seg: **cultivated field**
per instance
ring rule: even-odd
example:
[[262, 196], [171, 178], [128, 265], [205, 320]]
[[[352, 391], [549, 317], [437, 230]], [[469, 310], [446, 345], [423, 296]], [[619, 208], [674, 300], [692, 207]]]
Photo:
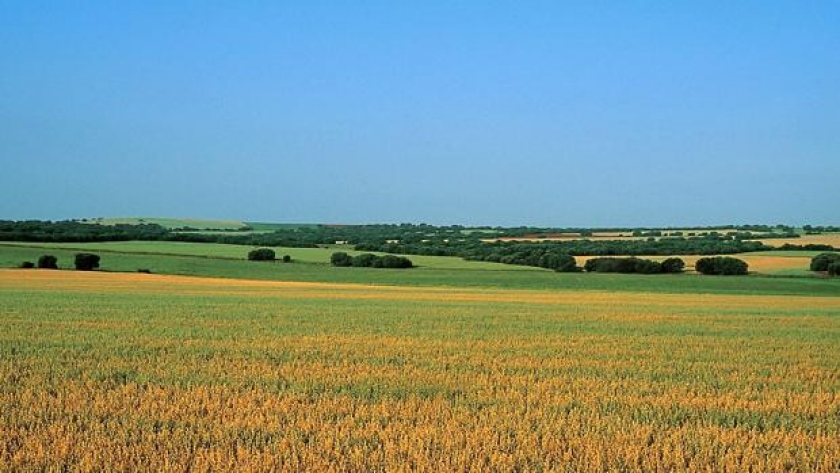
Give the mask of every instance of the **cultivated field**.
[[774, 246], [780, 246], [786, 244], [799, 245], [818, 244], [830, 245], [840, 249], [840, 233], [825, 233], [821, 234], [809, 235], [805, 234], [798, 238], [757, 240], [769, 245]]
[[[248, 252], [256, 248], [251, 246], [207, 243], [141, 241], [122, 242], [74, 243], [46, 243], [0, 242], [0, 267], [17, 266], [21, 261], [3, 261], [3, 253], [26, 248], [38, 249], [42, 252], [55, 249], [59, 250], [113, 253], [135, 255], [173, 255], [228, 259], [245, 259]], [[732, 255], [747, 262], [751, 272], [769, 275], [807, 275], [811, 258], [820, 252], [755, 252]], [[467, 261], [457, 257], [446, 257], [407, 255], [417, 266], [438, 269], [465, 269], [511, 271], [546, 271], [534, 267], [475, 261]], [[347, 246], [333, 245], [323, 248], [274, 248], [278, 256], [288, 255], [298, 262], [328, 264], [332, 253], [336, 251], [343, 251], [353, 256], [361, 254]], [[686, 262], [689, 271], [701, 256], [691, 255], [678, 256]], [[669, 256], [639, 256], [643, 258], [661, 261]], [[579, 257], [575, 259], [581, 267], [590, 257]], [[66, 259], [67, 267], [71, 267], [72, 259]]]
[[[625, 291], [660, 293], [692, 293], [830, 295], [840, 294], [840, 278], [808, 277], [787, 277], [783, 278], [755, 276], [733, 278], [700, 276], [691, 273], [671, 275], [639, 275], [572, 273], [558, 273], [538, 268], [485, 262], [465, 261], [458, 258], [440, 257], [411, 257], [420, 267], [405, 271], [391, 271], [367, 268], [334, 268], [326, 262], [332, 250], [282, 248], [278, 254], [290, 253], [296, 260], [292, 263], [262, 263], [243, 260], [245, 252], [251, 248], [246, 246], [158, 242], [119, 242], [87, 244], [72, 243], [68, 244], [40, 243], [28, 245], [17, 243], [0, 243], [0, 268], [17, 268], [22, 261], [36, 261], [40, 255], [51, 254], [57, 256], [59, 268], [72, 269], [74, 256], [79, 251], [94, 251], [102, 255], [101, 270], [112, 272], [135, 272], [141, 268], [150, 269], [153, 273], [260, 280], [377, 284], [382, 285], [503, 288], [514, 289]], [[797, 258], [800, 252], [780, 253]], [[176, 254], [177, 251], [196, 254]]]
[[[258, 247], [254, 246], [208, 243], [141, 241], [122, 242], [72, 243], [38, 243], [0, 242], [0, 252], [5, 248], [37, 248], [42, 252], [54, 249], [73, 251], [100, 252], [133, 255], [161, 255], [206, 257], [211, 258], [245, 260], [248, 252]], [[539, 268], [478, 261], [467, 261], [458, 257], [423, 256], [409, 255], [416, 266], [439, 269], [467, 269], [509, 271], [544, 271]], [[301, 248], [273, 247], [278, 257], [289, 255], [297, 262], [306, 263], [329, 264], [331, 255], [335, 252], [341, 251], [353, 256], [363, 253], [347, 245], [332, 245], [322, 248]], [[384, 253], [373, 252], [378, 255], [384, 255]], [[67, 260], [68, 264], [72, 264], [72, 260]]]
[[[683, 294], [578, 290], [527, 290], [252, 281], [133, 274], [0, 270], [0, 470], [122, 470], [425, 471], [565, 471], [569, 470], [838, 471], [840, 463], [840, 296]], [[494, 272], [510, 277], [543, 272]], [[732, 279], [685, 276], [690, 280]]]

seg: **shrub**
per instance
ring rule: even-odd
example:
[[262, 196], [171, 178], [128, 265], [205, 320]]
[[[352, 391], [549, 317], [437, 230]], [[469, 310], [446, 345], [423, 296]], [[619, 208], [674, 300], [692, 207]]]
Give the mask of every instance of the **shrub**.
[[255, 261], [274, 261], [276, 256], [274, 250], [267, 248], [261, 248], [250, 251], [248, 254], [248, 260]]
[[633, 257], [623, 258], [607, 257], [589, 259], [584, 265], [584, 269], [589, 272], [602, 272], [629, 273], [644, 272], [649, 274], [653, 272], [659, 272], [658, 269], [659, 264], [654, 262]]
[[812, 258], [810, 265], [810, 271], [828, 271], [830, 266], [835, 263], [840, 262], [840, 253], [822, 253]]
[[576, 259], [572, 256], [567, 254], [547, 253], [540, 257], [538, 264], [541, 267], [554, 270], [558, 272], [573, 272], [579, 269], [576, 264]]
[[137, 270], [138, 273], [149, 274], [151, 274], [152, 273], [150, 269], [142, 268], [141, 268]]
[[635, 262], [635, 272], [641, 274], [654, 274], [663, 273], [661, 263], [655, 261], [642, 259], [637, 259]]
[[35, 267], [35, 265], [33, 262], [29, 261], [25, 261], [21, 263], [20, 268], [26, 269], [30, 269]]
[[57, 258], [52, 255], [42, 255], [38, 260], [37, 267], [44, 269], [58, 269], [57, 264]]
[[584, 271], [589, 272], [596, 272], [597, 268], [599, 264], [598, 260], [603, 259], [601, 258], [594, 258], [590, 259], [585, 262], [583, 267]]
[[828, 266], [827, 271], [830, 276], [840, 276], [840, 260], [839, 260], [832, 263]]
[[376, 255], [369, 253], [364, 253], [352, 258], [352, 263], [351, 263], [353, 267], [373, 267], [377, 259]]
[[615, 268], [616, 272], [623, 273], [632, 273], [636, 272], [636, 266], [638, 259], [633, 257], [628, 258], [615, 258]]
[[706, 275], [746, 275], [748, 272], [748, 264], [744, 261], [736, 258], [728, 257], [708, 257], [699, 259], [695, 264], [695, 270], [700, 273]]
[[683, 272], [685, 265], [684, 261], [679, 258], [667, 258], [661, 262], [661, 269], [663, 273], [678, 273]]
[[347, 253], [343, 252], [336, 252], [331, 255], [331, 265], [338, 267], [348, 267], [353, 265], [353, 258], [348, 255]]
[[409, 259], [401, 256], [391, 255], [378, 256], [370, 253], [364, 253], [355, 257], [351, 257], [345, 253], [341, 252], [336, 252], [331, 257], [331, 264], [335, 266], [345, 267], [349, 266], [358, 267], [386, 268], [397, 269], [413, 268], [413, 262]]
[[289, 263], [293, 260], [292, 259], [290, 255], [285, 255], [282, 257], [282, 261], [285, 263]]
[[77, 270], [84, 271], [90, 271], [99, 267], [100, 256], [95, 254], [85, 253], [79, 253], [75, 255], [75, 259], [74, 263]]
[[413, 263], [408, 258], [392, 255], [386, 255], [378, 258], [382, 265], [376, 267], [398, 269], [404, 269], [413, 267]]

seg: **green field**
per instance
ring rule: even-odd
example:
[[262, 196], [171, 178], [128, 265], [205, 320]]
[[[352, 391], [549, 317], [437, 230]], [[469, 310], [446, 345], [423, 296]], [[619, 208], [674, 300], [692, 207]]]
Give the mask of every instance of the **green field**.
[[[419, 267], [405, 270], [331, 267], [329, 255], [345, 248], [276, 248], [278, 257], [289, 253], [292, 263], [246, 261], [250, 246], [195, 243], [130, 241], [99, 243], [0, 243], [0, 471], [268, 470], [273, 471], [392, 471], [407, 467], [421, 471], [836, 471], [840, 463], [840, 380], [840, 278], [800, 277], [560, 273], [529, 267], [466, 261], [459, 258], [410, 256]], [[100, 272], [70, 271], [77, 252], [94, 252], [102, 256]], [[10, 269], [45, 254], [57, 255], [61, 270]], [[750, 255], [765, 264], [807, 261], [800, 252]]]
[[[258, 247], [251, 246], [208, 243], [138, 241], [123, 242], [77, 243], [6, 243], [0, 242], [0, 246], [15, 246], [48, 249], [58, 249], [133, 254], [194, 256], [212, 258], [245, 260], [249, 251]], [[416, 266], [440, 269], [464, 269], [506, 271], [545, 271], [539, 268], [474, 261], [467, 261], [457, 257], [443, 257], [410, 255], [410, 258]], [[323, 248], [299, 248], [273, 247], [278, 258], [289, 254], [296, 262], [325, 264], [329, 264], [330, 258], [334, 252], [341, 251], [354, 256], [362, 253], [347, 246], [339, 245], [331, 245]], [[385, 253], [374, 253], [380, 255]]]
[[335, 268], [326, 263], [334, 249], [278, 249], [278, 255], [289, 254], [297, 261], [290, 264], [249, 262], [243, 259], [251, 247], [212, 244], [160, 242], [110, 242], [106, 243], [31, 244], [7, 243], [0, 244], [0, 267], [18, 267], [22, 261], [36, 261], [40, 255], [48, 253], [58, 256], [60, 268], [72, 269], [74, 254], [80, 251], [96, 251], [102, 256], [101, 269], [105, 271], [134, 272], [141, 268], [148, 269], [155, 273], [246, 279], [424, 286], [481, 287], [565, 290], [596, 290], [667, 293], [799, 294], [834, 296], [840, 294], [840, 278], [796, 277], [715, 277], [690, 274], [674, 275], [642, 275], [559, 273], [529, 267], [465, 261], [458, 258], [410, 256], [420, 267], [409, 270], [389, 270], [362, 268]]

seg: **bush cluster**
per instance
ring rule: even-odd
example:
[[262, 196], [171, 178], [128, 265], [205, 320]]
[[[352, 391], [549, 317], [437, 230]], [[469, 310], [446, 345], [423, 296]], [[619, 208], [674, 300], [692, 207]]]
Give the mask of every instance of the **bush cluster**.
[[[467, 260], [493, 262], [507, 264], [539, 267], [560, 272], [571, 272], [580, 271], [573, 256], [568, 253], [558, 250], [549, 245], [541, 244], [526, 244], [513, 247], [500, 247], [495, 251], [487, 253], [468, 251], [464, 253], [454, 253], [453, 256], [460, 256]], [[491, 244], [483, 243], [481, 245], [491, 246]]]
[[248, 254], [248, 260], [255, 261], [274, 261], [276, 257], [275, 251], [271, 249], [267, 248], [260, 248], [250, 251]]
[[100, 256], [95, 254], [85, 253], [79, 253], [75, 255], [74, 265], [76, 269], [82, 271], [90, 271], [100, 267], [99, 266]]
[[378, 256], [370, 253], [364, 253], [357, 256], [353, 257], [343, 252], [337, 252], [332, 254], [331, 259], [331, 265], [339, 267], [365, 267], [380, 268], [403, 269], [413, 267], [413, 263], [407, 258], [399, 256], [391, 255]]
[[587, 272], [602, 272], [625, 273], [651, 274], [672, 273], [679, 273], [683, 271], [684, 263], [682, 259], [678, 258], [669, 258], [661, 262], [631, 257], [622, 258], [612, 257], [592, 258], [585, 263], [584, 268]]
[[700, 273], [706, 275], [746, 275], [748, 272], [748, 264], [744, 261], [736, 258], [728, 257], [711, 257], [698, 259], [695, 265], [695, 270]]
[[[100, 256], [95, 254], [87, 253], [79, 253], [75, 255], [74, 265], [76, 270], [89, 271], [99, 268]], [[57, 261], [57, 257], [50, 255], [43, 255], [38, 258], [37, 267], [43, 269], [58, 269]], [[21, 268], [31, 268], [35, 266], [32, 262], [26, 261], [21, 264]]]
[[57, 262], [57, 258], [52, 255], [42, 255], [38, 260], [37, 267], [43, 269], [58, 269]]
[[551, 269], [558, 272], [573, 272], [581, 270], [577, 266], [575, 258], [571, 255], [559, 253], [546, 252], [538, 259], [537, 266], [548, 269]]
[[810, 271], [824, 271], [832, 276], [836, 276], [840, 275], [840, 253], [823, 253], [812, 258], [810, 265]]

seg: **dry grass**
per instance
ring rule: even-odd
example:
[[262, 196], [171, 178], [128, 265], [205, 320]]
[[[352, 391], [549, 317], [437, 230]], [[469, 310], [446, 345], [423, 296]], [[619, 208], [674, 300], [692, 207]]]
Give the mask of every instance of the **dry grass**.
[[827, 234], [811, 235], [803, 235], [799, 238], [779, 239], [775, 239], [757, 240], [767, 245], [777, 247], [786, 244], [798, 245], [817, 244], [831, 245], [836, 248], [840, 248], [840, 233], [825, 233]]
[[161, 471], [775, 471], [836, 471], [840, 465], [840, 298], [431, 288], [231, 280], [150, 275], [38, 271], [0, 271], [0, 470]]

